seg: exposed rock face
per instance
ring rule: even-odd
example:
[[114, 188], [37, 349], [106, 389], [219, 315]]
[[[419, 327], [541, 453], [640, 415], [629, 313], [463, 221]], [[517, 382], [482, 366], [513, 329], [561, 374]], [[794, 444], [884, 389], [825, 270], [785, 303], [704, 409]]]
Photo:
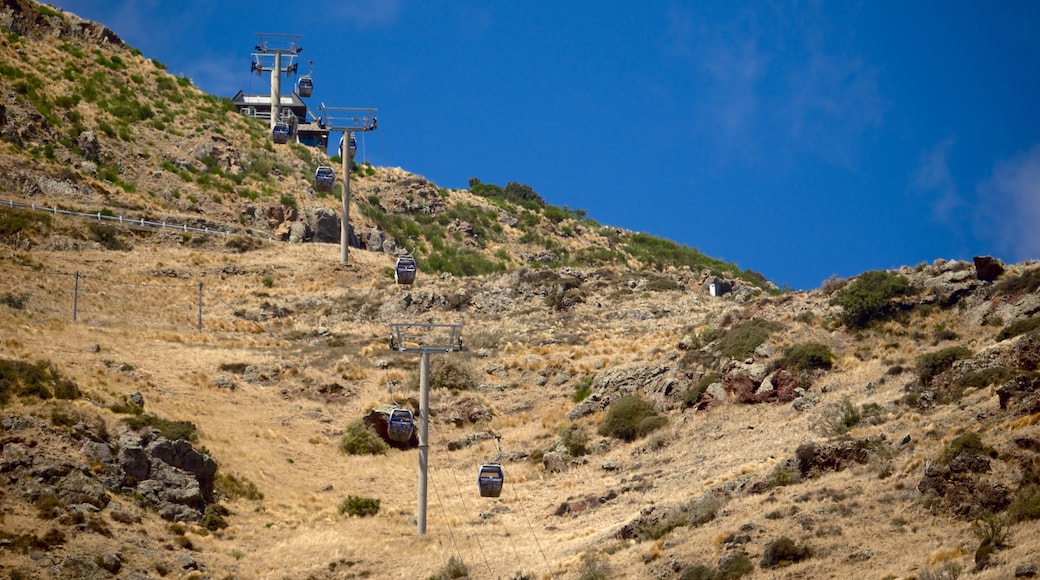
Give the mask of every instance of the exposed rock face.
[[809, 478], [827, 472], [836, 472], [841, 471], [855, 464], [866, 464], [870, 458], [866, 446], [859, 441], [848, 439], [821, 444], [810, 443], [799, 446], [795, 453], [799, 471], [802, 477]]
[[983, 281], [993, 281], [1003, 274], [1005, 269], [1001, 261], [988, 256], [976, 256], [973, 259], [975, 265], [977, 278]]
[[49, 496], [57, 499], [57, 509], [87, 511], [105, 510], [111, 500], [111, 494], [134, 495], [141, 507], [153, 509], [164, 518], [173, 521], [199, 521], [207, 505], [214, 502], [213, 484], [217, 466], [211, 457], [194, 449], [190, 443], [182, 440], [172, 441], [147, 428], [139, 432], [125, 430], [116, 441], [100, 435], [85, 425], [77, 425], [69, 439], [73, 441], [79, 440], [79, 453], [28, 445], [23, 441], [35, 441], [51, 429], [44, 423], [23, 420], [18, 422], [6, 421], [4, 427], [9, 435], [3, 443], [0, 455], [0, 473], [8, 473], [12, 491], [30, 498]]
[[998, 513], [1006, 508], [1011, 500], [1011, 491], [1000, 482], [992, 482], [983, 476], [991, 471], [990, 459], [982, 456], [962, 451], [944, 463], [939, 462], [928, 467], [917, 488], [921, 493], [933, 495], [941, 500], [943, 505], [960, 517], [976, 517], [985, 513]]
[[315, 242], [330, 243], [336, 243], [340, 242], [341, 232], [341, 221], [338, 215], [333, 210], [326, 208], [316, 208], [313, 212], [310, 223], [313, 234], [312, 240]]

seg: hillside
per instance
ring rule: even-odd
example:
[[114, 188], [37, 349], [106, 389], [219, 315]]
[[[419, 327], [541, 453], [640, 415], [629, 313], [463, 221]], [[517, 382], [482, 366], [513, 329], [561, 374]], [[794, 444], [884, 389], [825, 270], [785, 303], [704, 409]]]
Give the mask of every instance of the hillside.
[[[929, 578], [1033, 576], [1040, 562], [1040, 399], [1036, 388], [1040, 349], [1040, 265], [945, 261], [830, 281], [810, 292], [780, 292], [759, 276], [652, 236], [597, 224], [582, 213], [543, 205], [526, 186], [471, 183], [471, 190], [447, 190], [401, 168], [359, 166], [351, 181], [354, 248], [343, 266], [327, 220], [339, 208], [339, 196], [315, 193], [309, 179], [323, 155], [300, 145], [273, 146], [265, 129], [123, 43], [111, 30], [26, 0], [3, 0], [0, 23], [0, 201], [213, 229], [228, 235], [136, 230], [117, 223], [0, 206], [0, 570], [10, 578]], [[461, 324], [465, 350], [431, 356], [427, 534], [417, 535], [417, 449], [410, 444], [362, 454], [343, 451], [379, 440], [355, 424], [395, 400], [419, 413], [419, 354], [390, 350], [387, 338], [394, 323]], [[500, 498], [479, 496], [476, 470], [499, 455], [506, 475]], [[403, 245], [416, 252], [421, 269], [413, 287], [393, 284], [393, 254]]]

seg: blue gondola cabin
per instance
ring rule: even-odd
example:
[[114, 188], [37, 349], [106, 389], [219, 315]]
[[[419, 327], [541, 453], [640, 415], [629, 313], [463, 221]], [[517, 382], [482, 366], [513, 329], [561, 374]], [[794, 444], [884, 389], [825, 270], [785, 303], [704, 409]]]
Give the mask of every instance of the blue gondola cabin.
[[504, 473], [500, 464], [496, 463], [486, 463], [481, 466], [478, 476], [478, 485], [481, 497], [500, 497], [503, 486], [504, 478]]
[[316, 171], [315, 174], [314, 186], [316, 191], [332, 191], [335, 180], [335, 172], [333, 168], [329, 166], [319, 166]]
[[301, 97], [309, 97], [312, 95], [313, 87], [313, 82], [311, 76], [302, 76], [297, 83], [297, 94]]
[[414, 427], [414, 421], [412, 412], [410, 410], [401, 408], [395, 408], [391, 413], [388, 421], [387, 432], [389, 439], [396, 442], [406, 442], [411, 438]]
[[275, 143], [284, 144], [288, 142], [290, 133], [289, 125], [286, 123], [276, 123], [272, 130], [272, 139]]

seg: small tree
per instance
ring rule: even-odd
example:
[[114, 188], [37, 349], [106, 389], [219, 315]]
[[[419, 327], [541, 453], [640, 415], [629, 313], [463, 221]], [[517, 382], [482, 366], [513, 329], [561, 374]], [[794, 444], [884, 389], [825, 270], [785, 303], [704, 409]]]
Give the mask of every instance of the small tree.
[[606, 436], [610, 436], [627, 441], [632, 441], [649, 433], [664, 425], [668, 421], [658, 414], [653, 404], [637, 396], [624, 396], [612, 404], [605, 420], [598, 428], [598, 434]]
[[340, 443], [340, 449], [349, 455], [360, 455], [367, 454], [376, 455], [385, 453], [390, 447], [374, 429], [360, 420], [356, 420], [348, 425]]
[[854, 281], [841, 289], [831, 302], [843, 308], [842, 323], [851, 328], [866, 328], [875, 322], [890, 318], [897, 310], [891, 299], [910, 293], [911, 287], [908, 279], [901, 275], [885, 271], [871, 271], [862, 274]]

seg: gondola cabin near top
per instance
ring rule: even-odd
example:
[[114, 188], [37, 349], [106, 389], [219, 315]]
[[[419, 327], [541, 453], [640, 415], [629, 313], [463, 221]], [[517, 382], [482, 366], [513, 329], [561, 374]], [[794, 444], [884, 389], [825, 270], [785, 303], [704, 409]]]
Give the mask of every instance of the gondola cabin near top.
[[332, 191], [335, 180], [335, 170], [330, 166], [326, 166], [322, 165], [316, 169], [314, 181], [314, 187], [316, 191]]
[[312, 95], [313, 87], [313, 82], [311, 77], [306, 75], [299, 78], [297, 82], [297, 94], [301, 97], [309, 97]]
[[[357, 149], [357, 143], [356, 139], [353, 134], [350, 134], [349, 139], [349, 153], [350, 159], [354, 159]], [[344, 139], [341, 137], [338, 148], [338, 154], [342, 159], [343, 153]]]
[[417, 270], [417, 264], [415, 259], [410, 256], [402, 256], [397, 259], [395, 266], [395, 280], [397, 284], [409, 285], [414, 283]]
[[276, 123], [272, 130], [272, 139], [275, 143], [284, 144], [288, 142], [290, 133], [289, 125], [286, 123]]

